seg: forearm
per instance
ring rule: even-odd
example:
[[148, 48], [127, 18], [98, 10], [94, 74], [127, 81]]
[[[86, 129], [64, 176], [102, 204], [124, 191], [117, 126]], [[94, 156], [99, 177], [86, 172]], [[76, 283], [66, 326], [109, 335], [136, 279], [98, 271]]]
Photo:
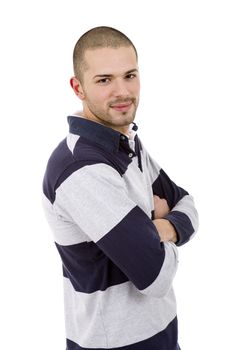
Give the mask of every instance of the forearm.
[[181, 245], [187, 242], [197, 229], [198, 222], [198, 218], [197, 214], [192, 197], [189, 195], [187, 195], [183, 198], [176, 204], [174, 208], [170, 209], [168, 205], [167, 200], [156, 195], [154, 195], [154, 218], [153, 222], [159, 234], [161, 241], [164, 242], [172, 241], [178, 245]]
[[171, 242], [176, 243], [177, 241], [178, 240], [176, 231], [174, 227], [168, 220], [164, 219], [154, 219], [153, 222], [157, 230], [160, 237], [161, 242]]
[[161, 219], [165, 217], [170, 211], [170, 209], [168, 205], [167, 200], [156, 195], [153, 196], [154, 202], [154, 218], [157, 219]]
[[192, 196], [187, 195], [179, 201], [175, 206], [165, 217], [174, 227], [177, 233], [178, 240], [177, 243], [178, 246], [182, 245], [189, 241], [194, 235], [197, 231], [199, 222], [198, 215]]

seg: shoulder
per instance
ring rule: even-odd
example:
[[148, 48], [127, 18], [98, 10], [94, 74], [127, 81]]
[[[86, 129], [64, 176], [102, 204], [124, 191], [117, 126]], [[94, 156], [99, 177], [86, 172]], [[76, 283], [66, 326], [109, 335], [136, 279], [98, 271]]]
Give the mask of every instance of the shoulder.
[[96, 178], [100, 176], [111, 177], [109, 173], [119, 176], [121, 171], [117, 167], [117, 163], [113, 161], [113, 157], [100, 147], [98, 147], [93, 143], [86, 139], [77, 135], [70, 134], [63, 140], [62, 140], [52, 153], [48, 161], [43, 181], [43, 191], [47, 198], [53, 203], [55, 199], [55, 193], [58, 187], [71, 176], [73, 178], [78, 176], [80, 178], [94, 177]]

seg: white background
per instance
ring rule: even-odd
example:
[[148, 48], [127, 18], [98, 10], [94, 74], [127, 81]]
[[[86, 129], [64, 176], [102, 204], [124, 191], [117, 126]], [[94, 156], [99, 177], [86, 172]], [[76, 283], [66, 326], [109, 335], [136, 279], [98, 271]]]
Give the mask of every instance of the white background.
[[66, 116], [81, 107], [68, 84], [72, 73], [72, 49], [78, 38], [87, 30], [98, 25], [108, 25], [118, 28], [131, 38], [138, 50], [141, 75], [141, 100], [136, 120], [139, 127], [139, 135], [148, 150], [174, 181], [186, 189], [194, 196], [200, 217], [199, 233], [192, 242], [180, 248], [180, 266], [175, 282], [179, 316], [180, 344], [183, 350], [233, 349], [232, 330], [232, 272], [233, 262], [232, 197], [232, 145], [233, 50], [233, 14], [231, 1], [200, 0], [192, 1], [72, 1], [10, 1], [0, 2], [0, 39], [1, 129], [0, 135], [1, 149], [1, 241], [0, 264], [1, 271], [0, 304], [0, 348], [6, 350], [10, 349], [39, 350], [44, 349], [65, 350], [63, 311], [62, 271], [59, 257], [41, 207], [41, 184], [47, 160], [54, 147], [65, 137], [68, 130]]

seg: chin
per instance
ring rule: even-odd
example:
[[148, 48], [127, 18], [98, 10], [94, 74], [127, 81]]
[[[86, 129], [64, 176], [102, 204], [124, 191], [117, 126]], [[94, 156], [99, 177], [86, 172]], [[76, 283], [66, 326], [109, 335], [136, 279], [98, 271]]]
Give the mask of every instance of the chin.
[[129, 123], [133, 121], [135, 118], [136, 112], [134, 113], [130, 112], [132, 113], [126, 112], [118, 112], [117, 114], [113, 116], [113, 119], [118, 119], [120, 121], [121, 119], [123, 123], [124, 121], [127, 122], [129, 121]]

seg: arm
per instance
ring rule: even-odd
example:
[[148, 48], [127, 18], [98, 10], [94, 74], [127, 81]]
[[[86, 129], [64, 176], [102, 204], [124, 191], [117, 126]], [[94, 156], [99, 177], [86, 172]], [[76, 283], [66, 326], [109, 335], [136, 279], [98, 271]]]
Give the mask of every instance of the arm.
[[198, 215], [194, 203], [193, 199], [188, 192], [183, 189], [175, 184], [167, 175], [161, 168], [158, 176], [152, 185], [153, 193], [158, 195], [166, 199], [170, 210], [170, 212], [165, 215], [164, 219], [168, 220], [174, 228], [176, 232], [177, 236], [177, 240], [176, 244], [180, 246], [190, 240], [196, 232], [198, 227]]
[[177, 249], [173, 243], [161, 243], [157, 230], [150, 218], [129, 198], [123, 180], [117, 171], [108, 165], [100, 164], [87, 166], [74, 173], [67, 179], [62, 184], [57, 190], [56, 201], [63, 210], [68, 213], [79, 228], [118, 266], [141, 293], [159, 298], [167, 294], [171, 286], [177, 267]]
[[[156, 217], [156, 212], [158, 209], [158, 216], [157, 218], [161, 219], [162, 218], [169, 221], [171, 225], [170, 229], [174, 228], [177, 236], [176, 245], [180, 246], [189, 241], [193, 237], [196, 232], [198, 228], [198, 216], [192, 196], [190, 196], [188, 192], [176, 185], [149, 155], [145, 150], [146, 154], [148, 168], [150, 175], [151, 180], [151, 184], [154, 196], [163, 200], [167, 202], [167, 208], [164, 209], [164, 202], [162, 207], [165, 211], [161, 217], [160, 210], [157, 205], [156, 209], [156, 199], [155, 202], [155, 219]], [[161, 228], [161, 221], [160, 226]]]
[[159, 235], [162, 242], [171, 242], [176, 243], [178, 239], [176, 231], [174, 227], [168, 220], [164, 219], [164, 218], [170, 211], [170, 209], [165, 199], [161, 199], [159, 196], [155, 195], [153, 196], [154, 200], [155, 216], [154, 214], [155, 220], [154, 219], [153, 222], [157, 230]]

